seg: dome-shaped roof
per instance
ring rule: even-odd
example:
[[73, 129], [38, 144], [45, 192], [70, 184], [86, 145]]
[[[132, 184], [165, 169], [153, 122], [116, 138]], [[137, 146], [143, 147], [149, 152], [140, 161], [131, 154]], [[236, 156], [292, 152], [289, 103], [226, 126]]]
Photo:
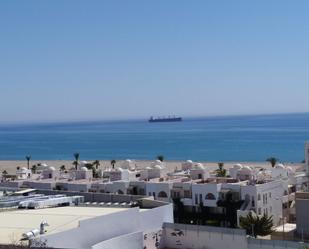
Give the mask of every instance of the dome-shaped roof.
[[53, 171], [57, 170], [53, 167], [52, 166], [48, 167], [49, 170]]
[[146, 169], [148, 170], [153, 169], [151, 167], [147, 166]]
[[193, 163], [193, 161], [191, 160], [187, 160], [186, 163]]
[[45, 163], [43, 163], [39, 166], [46, 167], [47, 167], [49, 166]]
[[275, 167], [277, 169], [284, 169], [285, 168], [283, 164], [279, 163], [280, 164], [276, 164]]
[[154, 168], [157, 169], [161, 169], [163, 168], [159, 165], [155, 165]]
[[25, 167], [23, 167], [19, 169], [22, 171], [27, 171], [27, 168]]
[[194, 169], [204, 170], [205, 168], [203, 164], [202, 163], [198, 163], [194, 165]]
[[242, 165], [238, 163], [239, 164], [236, 164], [232, 167], [238, 169], [242, 169], [244, 167]]
[[245, 166], [242, 168], [250, 171], [252, 170], [252, 168], [248, 166]]
[[287, 166], [286, 169], [290, 172], [294, 172], [293, 168], [289, 166]]
[[81, 167], [81, 170], [83, 171], [87, 171], [89, 170], [85, 167]]
[[81, 164], [86, 165], [84, 164], [88, 164], [88, 162], [86, 161], [81, 161]]
[[125, 162], [131, 163], [132, 161], [133, 160], [127, 159], [126, 158]]

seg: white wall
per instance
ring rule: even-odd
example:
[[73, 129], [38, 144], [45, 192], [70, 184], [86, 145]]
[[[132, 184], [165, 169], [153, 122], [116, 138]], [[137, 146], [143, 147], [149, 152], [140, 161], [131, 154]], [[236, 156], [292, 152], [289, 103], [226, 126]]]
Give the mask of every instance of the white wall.
[[115, 248], [124, 249], [142, 249], [143, 247], [143, 233], [141, 232], [135, 232], [137, 233], [128, 234], [116, 237], [109, 240], [104, 241], [93, 246], [92, 245], [92, 249], [117, 249]]
[[155, 199], [158, 199], [158, 194], [162, 191], [166, 192], [167, 198], [161, 199], [163, 198], [159, 198], [159, 199], [165, 201], [169, 201], [170, 199], [170, 194], [172, 187], [172, 183], [164, 182], [154, 182], [156, 183], [151, 182], [147, 182], [146, 185], [146, 192], [145, 194], [149, 196], [149, 194], [150, 192], [152, 196], [154, 192], [155, 194]]
[[161, 228], [162, 228], [162, 223], [167, 222], [173, 223], [174, 222], [173, 213], [173, 204], [170, 204], [150, 209], [146, 211], [142, 211], [140, 214], [140, 229], [143, 231], [148, 231], [157, 230]]
[[[79, 227], [62, 232], [43, 236], [42, 238], [47, 240], [47, 246], [50, 247], [63, 248], [86, 249], [90, 248], [95, 245], [97, 245], [97, 249], [102, 248], [108, 248], [113, 242], [116, 243], [112, 248], [114, 249], [119, 248], [119, 249], [126, 248], [140, 248], [138, 247], [133, 247], [139, 240], [135, 239], [140, 235], [123, 237], [127, 242], [127, 247], [116, 247], [121, 244], [121, 238], [115, 238], [123, 235], [127, 235], [143, 231], [157, 231], [162, 228], [163, 222], [173, 222], [173, 205], [170, 204], [162, 206], [141, 211], [137, 208], [133, 208], [115, 213], [101, 216], [85, 220], [79, 221]], [[106, 244], [102, 243], [106, 240], [111, 240]], [[143, 240], [141, 240], [141, 247], [143, 244]]]
[[135, 232], [139, 230], [139, 218], [138, 220], [139, 208], [132, 208], [127, 210], [111, 214], [80, 221], [80, 225], [78, 228], [72, 229], [54, 234], [44, 236], [43, 238], [47, 239], [47, 243], [48, 247], [68, 248], [83, 249], [91, 248], [92, 246], [101, 242], [105, 240], [120, 236], [120, 235], [129, 234]]
[[[200, 194], [202, 197], [203, 205], [209, 207], [217, 207], [217, 201], [219, 196], [219, 192], [221, 188], [221, 184], [213, 183], [208, 183], [206, 184], [192, 184], [192, 199], [193, 205], [198, 206], [200, 202]], [[215, 198], [214, 200], [206, 199], [205, 200], [207, 193], [209, 193], [213, 194]], [[196, 195], [197, 195], [198, 204], [197, 205], [195, 201]]]

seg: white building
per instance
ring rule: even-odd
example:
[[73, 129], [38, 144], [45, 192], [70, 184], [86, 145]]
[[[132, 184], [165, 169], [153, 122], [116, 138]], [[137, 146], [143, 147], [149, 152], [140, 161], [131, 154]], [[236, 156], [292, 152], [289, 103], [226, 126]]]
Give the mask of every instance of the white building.
[[28, 169], [24, 167], [22, 167], [16, 170], [16, 177], [18, 180], [25, 179], [30, 179], [32, 175], [32, 173], [31, 169]]
[[282, 220], [283, 208], [288, 205], [288, 186], [287, 182], [281, 181], [271, 181], [261, 184], [247, 185], [241, 186], [241, 199], [245, 201], [244, 205], [238, 214], [238, 216], [247, 215], [249, 211], [254, 211], [257, 215], [261, 215], [265, 214], [273, 217], [274, 225], [278, 225]]
[[43, 169], [41, 175], [42, 179], [55, 179], [55, 180], [59, 179], [60, 174], [59, 170], [54, 169], [56, 168], [49, 166], [51, 167], [47, 167]]
[[205, 180], [210, 177], [208, 170], [204, 167], [204, 165], [200, 163], [197, 163], [192, 166], [194, 167], [190, 167], [192, 168], [188, 170], [189, 172], [189, 174], [192, 180], [202, 179]]
[[92, 170], [89, 170], [84, 166], [77, 170], [73, 169], [72, 168], [69, 172], [70, 176], [70, 179], [75, 180], [85, 179], [91, 181], [93, 177], [93, 173]]

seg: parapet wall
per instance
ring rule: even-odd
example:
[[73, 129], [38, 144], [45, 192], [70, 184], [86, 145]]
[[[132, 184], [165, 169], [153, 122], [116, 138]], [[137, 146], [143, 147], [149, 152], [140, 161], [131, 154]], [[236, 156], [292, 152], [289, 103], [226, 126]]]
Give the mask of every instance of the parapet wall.
[[63, 194], [69, 196], [79, 195], [80, 196], [84, 196], [85, 200], [85, 202], [113, 202], [113, 203], [117, 202], [121, 203], [122, 202], [128, 202], [135, 201], [139, 199], [143, 198], [146, 196], [136, 195], [127, 195], [115, 194], [101, 193], [81, 192], [51, 190], [37, 190], [37, 193], [41, 194], [50, 195]]

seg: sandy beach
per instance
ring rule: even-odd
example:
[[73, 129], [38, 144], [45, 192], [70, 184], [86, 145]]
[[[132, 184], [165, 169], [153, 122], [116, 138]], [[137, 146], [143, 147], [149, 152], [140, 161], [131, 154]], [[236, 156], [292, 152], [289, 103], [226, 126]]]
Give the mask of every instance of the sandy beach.
[[[6, 170], [10, 174], [14, 174], [17, 167], [27, 167], [27, 160], [0, 160], [0, 172]], [[68, 160], [39, 160], [41, 161], [34, 160], [30, 160], [30, 167], [39, 163], [45, 163], [56, 168], [60, 168], [64, 164], [67, 170], [73, 167], [72, 161]], [[224, 162], [224, 167], [227, 169], [231, 167], [237, 163], [241, 163], [242, 165], [246, 165], [254, 168], [257, 167], [268, 169], [272, 168], [271, 167], [270, 163], [266, 162]], [[164, 161], [164, 162], [168, 169], [168, 171], [172, 171], [176, 169], [180, 169], [182, 161]], [[135, 160], [134, 162], [138, 169], [141, 169], [151, 165], [154, 160]], [[218, 168], [218, 162], [200, 162], [202, 163], [211, 170], [214, 170]], [[111, 168], [111, 163], [107, 160], [100, 160], [100, 164], [99, 168], [104, 169]], [[285, 165], [294, 167], [299, 170], [303, 169], [303, 164], [299, 163], [287, 163]], [[123, 161], [123, 160], [116, 161], [115, 168], [120, 167]], [[88, 162], [92, 162], [94, 161], [89, 160]]]

